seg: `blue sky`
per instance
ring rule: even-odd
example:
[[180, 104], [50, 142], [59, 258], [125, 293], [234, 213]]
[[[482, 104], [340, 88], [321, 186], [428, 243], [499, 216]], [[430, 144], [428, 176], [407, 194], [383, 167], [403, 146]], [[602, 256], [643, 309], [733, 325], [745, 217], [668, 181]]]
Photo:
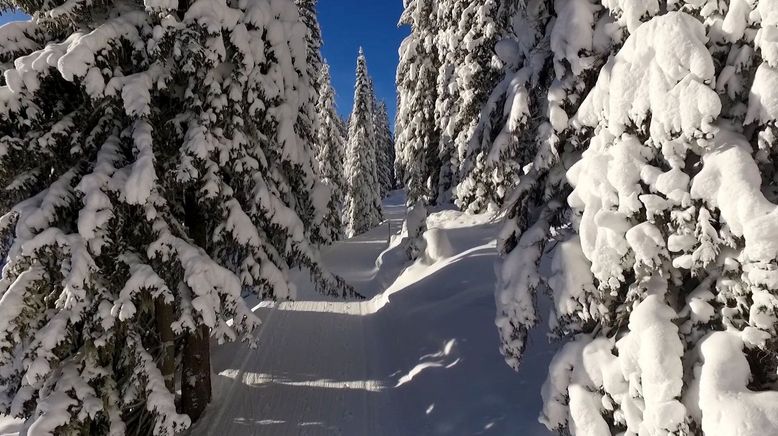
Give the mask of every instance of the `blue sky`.
[[[367, 58], [369, 71], [374, 80], [378, 98], [386, 101], [390, 117], [393, 121], [396, 111], [395, 74], [398, 61], [398, 47], [409, 30], [397, 28], [397, 23], [402, 12], [402, 0], [319, 0], [319, 18], [324, 40], [323, 54], [331, 66], [333, 82], [338, 97], [337, 104], [342, 115], [347, 116], [352, 109], [357, 54], [360, 46], [364, 47]], [[24, 15], [7, 12], [0, 15], [0, 24], [14, 20], [24, 19]]]
[[393, 121], [396, 110], [396, 98], [395, 75], [399, 57], [398, 50], [402, 40], [408, 32], [407, 28], [397, 29], [397, 23], [403, 10], [402, 0], [319, 0], [319, 18], [324, 41], [323, 54], [331, 66], [334, 86], [338, 95], [338, 109], [343, 114], [349, 114], [352, 108], [357, 54], [361, 45], [365, 50], [370, 74], [374, 80], [378, 98], [386, 101], [390, 117]]

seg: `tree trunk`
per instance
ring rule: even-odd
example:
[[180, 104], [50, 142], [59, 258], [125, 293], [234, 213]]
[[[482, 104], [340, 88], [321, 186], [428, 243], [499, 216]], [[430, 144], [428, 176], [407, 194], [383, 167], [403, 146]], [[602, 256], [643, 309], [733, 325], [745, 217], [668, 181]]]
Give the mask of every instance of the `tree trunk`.
[[155, 314], [157, 330], [159, 332], [159, 336], [161, 351], [158, 366], [164, 378], [166, 387], [172, 392], [175, 390], [175, 336], [171, 326], [174, 321], [174, 313], [172, 305], [165, 302], [163, 298], [161, 296], [155, 300]]
[[[206, 406], [210, 403], [212, 394], [211, 385], [210, 338], [210, 329], [206, 326], [200, 326], [193, 332], [185, 333], [182, 361], [182, 378], [181, 382], [182, 398], [181, 404], [183, 413], [189, 416], [193, 422], [199, 420]], [[189, 233], [196, 245], [203, 249], [207, 249], [207, 227], [205, 218], [195, 198], [196, 192], [190, 191], [186, 194], [185, 203], [185, 223], [188, 227]]]
[[196, 332], [187, 334], [185, 338], [182, 366], [182, 412], [189, 416], [195, 422], [200, 419], [204, 410], [211, 400], [211, 378], [209, 328], [201, 325]]

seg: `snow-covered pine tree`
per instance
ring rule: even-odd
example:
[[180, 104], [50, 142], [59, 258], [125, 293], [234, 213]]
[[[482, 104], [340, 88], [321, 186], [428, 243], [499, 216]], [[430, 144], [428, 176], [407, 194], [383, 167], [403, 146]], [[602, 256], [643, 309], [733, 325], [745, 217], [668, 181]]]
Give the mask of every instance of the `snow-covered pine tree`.
[[369, 89], [372, 100], [371, 111], [371, 121], [373, 128], [373, 138], [372, 142], [375, 159], [375, 171], [376, 183], [379, 189], [379, 197], [384, 198], [387, 192], [385, 188], [388, 178], [388, 174], [386, 173], [383, 160], [384, 156], [379, 129], [379, 107], [380, 103], [376, 95], [375, 90], [374, 83], [371, 76]]
[[330, 66], [324, 62], [319, 79], [319, 97], [317, 108], [318, 129], [316, 147], [318, 166], [323, 183], [329, 188], [331, 195], [330, 213], [327, 219], [328, 225], [332, 230], [331, 238], [334, 240], [339, 239], [343, 232], [343, 228], [341, 218], [344, 207], [345, 195], [347, 187], [344, 169], [346, 140], [343, 134], [342, 121], [337, 111], [335, 100], [335, 92], [331, 85]]
[[400, 49], [400, 61], [397, 74], [398, 110], [396, 122], [397, 162], [407, 193], [409, 206], [420, 201], [425, 204], [434, 205], [438, 203], [438, 188], [441, 163], [439, 148], [441, 133], [435, 115], [438, 74], [440, 66], [438, 48], [436, 43], [437, 27], [436, 16], [437, 4], [435, 0], [404, 0], [405, 9], [399, 24], [410, 27], [411, 33], [402, 43]]
[[[457, 99], [453, 106], [456, 111], [452, 117], [456, 120], [452, 130], [455, 152], [460, 166], [459, 183], [456, 187], [456, 204], [463, 210], [476, 213], [499, 208], [504, 204], [506, 197], [517, 183], [520, 169], [516, 164], [515, 146], [501, 143], [501, 139], [510, 142], [510, 137], [483, 136], [478, 129], [505, 117], [505, 106], [511, 106], [511, 101], [488, 99], [506, 71], [514, 73], [514, 65], [508, 64], [499, 56], [497, 44], [512, 37], [511, 21], [512, 13], [517, 7], [542, 8], [543, 2], [535, 2], [529, 5], [520, 5], [515, 2], [492, 0], [473, 1], [464, 1], [452, 32], [457, 35], [451, 37], [456, 43], [454, 56], [458, 88]], [[520, 23], [516, 32], [525, 35], [524, 23]]]
[[439, 70], [437, 76], [437, 99], [435, 105], [435, 117], [440, 133], [438, 152], [441, 165], [438, 180], [438, 197], [441, 204], [452, 203], [454, 199], [454, 191], [459, 181], [459, 171], [460, 163], [454, 140], [457, 136], [457, 129], [459, 124], [457, 116], [457, 104], [459, 100], [459, 93], [458, 66], [461, 61], [457, 56], [463, 52], [461, 34], [457, 28], [466, 2], [455, 0], [438, 0], [436, 14], [437, 30], [435, 43], [439, 52]]
[[[306, 265], [321, 288], [332, 293], [349, 292], [341, 281], [320, 269], [312, 240], [314, 173], [311, 149], [292, 128], [308, 93], [305, 30], [294, 3], [260, 0], [227, 5], [224, 1], [117, 3], [46, 3], [17, 0], [3, 3], [32, 15], [33, 21], [0, 26], [0, 61], [4, 75], [0, 95], [0, 228], [5, 264], [0, 281], [0, 413], [26, 418], [30, 434], [176, 434], [198, 418], [210, 397], [208, 341], [247, 338], [258, 322], [240, 296], [246, 290], [267, 298], [285, 299], [295, 295], [287, 277], [291, 266]], [[176, 385], [181, 385], [182, 399], [176, 400]]]
[[357, 64], [354, 103], [353, 110], [349, 122], [349, 130], [346, 161], [346, 174], [348, 187], [346, 204], [347, 234], [350, 237], [366, 231], [379, 224], [382, 219], [380, 188], [376, 174], [376, 159], [374, 121], [372, 110], [374, 98], [365, 55], [364, 51], [360, 48]]
[[388, 114], [385, 102], [381, 101], [375, 105], [374, 123], [377, 169], [382, 197], [385, 197], [389, 192], [395, 188], [395, 175], [394, 166], [395, 158], [394, 141], [392, 133], [390, 129]]
[[[316, 9], [318, 0], [294, 0], [299, 10], [301, 22], [305, 25], [307, 32], [305, 40], [307, 48], [307, 76], [309, 83], [307, 89], [307, 98], [298, 116], [297, 124], [295, 128], [304, 141], [318, 154], [317, 149], [321, 146], [316, 143], [321, 121], [317, 108], [319, 101], [320, 85], [319, 80], [324, 64], [321, 53], [322, 37]], [[315, 203], [298, 208], [298, 212], [305, 221], [310, 219], [309, 228], [313, 229], [312, 238], [318, 243], [328, 243], [337, 238], [340, 231], [340, 225], [336, 218], [338, 214], [336, 201], [332, 198], [333, 194], [328, 186], [323, 183], [323, 176], [320, 174], [312, 180], [317, 182], [314, 188], [317, 192], [313, 197]], [[312, 161], [311, 165], [315, 170], [319, 170], [319, 162]], [[315, 153], [311, 158], [316, 158]]]
[[497, 286], [497, 323], [502, 339], [501, 351], [510, 367], [517, 368], [525, 346], [528, 331], [538, 320], [534, 305], [534, 294], [541, 281], [538, 268], [552, 230], [564, 232], [569, 221], [566, 197], [571, 192], [564, 173], [580, 156], [580, 151], [587, 142], [587, 131], [577, 131], [569, 121], [596, 80], [597, 73], [610, 52], [612, 27], [608, 14], [599, 6], [589, 1], [558, 3], [550, 0], [531, 4], [519, 4], [513, 13], [514, 37], [497, 43], [496, 51], [506, 65], [505, 76], [492, 92], [474, 136], [474, 140], [485, 144], [491, 141], [490, 154], [502, 156], [504, 169], [511, 165], [520, 175], [517, 189], [513, 189], [504, 205], [507, 210], [506, 224], [498, 238], [499, 250], [505, 255]]
[[[778, 316], [778, 205], [773, 201], [774, 169], [775, 135], [778, 51], [767, 35], [778, 30], [778, 10], [771, 2], [673, 2], [660, 9], [659, 4], [587, 1], [548, 4], [554, 23], [549, 33], [556, 77], [548, 93], [550, 126], [563, 147], [539, 148], [527, 176], [535, 177], [518, 198], [505, 240], [511, 251], [503, 266], [498, 298], [502, 313], [498, 318], [509, 363], [517, 366], [528, 328], [535, 323], [534, 290], [545, 279], [554, 301], [553, 329], [572, 339], [554, 358], [544, 390], [543, 422], [551, 429], [576, 434], [770, 434], [778, 430], [777, 334]], [[574, 189], [568, 200], [575, 214], [560, 220], [561, 204], [553, 175], [565, 169]], [[539, 277], [536, 267], [551, 229], [562, 239], [553, 251], [552, 277]], [[615, 51], [599, 74], [592, 90], [588, 76], [611, 44]], [[545, 195], [546, 208], [532, 207], [532, 191]], [[577, 164], [575, 150], [590, 142]], [[584, 73], [573, 76], [577, 58]], [[572, 69], [566, 72], [558, 62], [564, 58]], [[586, 96], [580, 105], [570, 95]], [[554, 102], [566, 112], [554, 113]], [[564, 230], [566, 220], [576, 234]]]

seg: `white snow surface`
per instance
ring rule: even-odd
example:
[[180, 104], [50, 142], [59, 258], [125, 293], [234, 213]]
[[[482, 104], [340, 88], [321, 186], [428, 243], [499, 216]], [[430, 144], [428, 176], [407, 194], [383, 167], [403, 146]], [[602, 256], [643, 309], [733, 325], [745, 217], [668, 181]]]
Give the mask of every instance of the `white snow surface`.
[[0, 436], [14, 436], [18, 435], [21, 430], [23, 425], [23, 421], [21, 420], [0, 416]]
[[471, 215], [449, 210], [432, 213], [428, 220], [428, 253], [413, 265], [409, 265], [399, 235], [405, 210], [403, 194], [395, 191], [384, 203], [384, 214], [388, 221], [361, 236], [337, 243], [322, 252], [326, 266], [343, 277], [367, 298], [363, 301], [332, 300], [315, 294], [303, 273], [294, 278], [299, 291], [297, 302], [258, 303], [256, 311], [264, 322], [258, 334], [259, 349], [253, 350], [241, 344], [228, 344], [216, 347], [213, 358], [215, 397], [205, 417], [191, 430], [190, 435], [242, 436], [247, 435], [452, 435], [501, 434], [544, 435], [550, 434], [537, 418], [542, 410], [540, 393], [554, 350], [546, 344], [545, 331], [536, 328], [530, 338], [534, 343], [518, 374], [507, 367], [498, 351], [498, 338], [493, 329], [496, 244], [494, 239], [499, 225], [491, 215]]

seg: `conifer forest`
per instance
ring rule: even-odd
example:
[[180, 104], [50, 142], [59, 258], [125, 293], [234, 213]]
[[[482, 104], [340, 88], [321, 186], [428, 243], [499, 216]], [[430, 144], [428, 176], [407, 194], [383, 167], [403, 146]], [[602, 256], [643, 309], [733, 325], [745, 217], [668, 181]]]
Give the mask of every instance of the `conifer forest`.
[[0, 0], [0, 436], [328, 436], [523, 435], [598, 436], [778, 436], [778, 0]]

